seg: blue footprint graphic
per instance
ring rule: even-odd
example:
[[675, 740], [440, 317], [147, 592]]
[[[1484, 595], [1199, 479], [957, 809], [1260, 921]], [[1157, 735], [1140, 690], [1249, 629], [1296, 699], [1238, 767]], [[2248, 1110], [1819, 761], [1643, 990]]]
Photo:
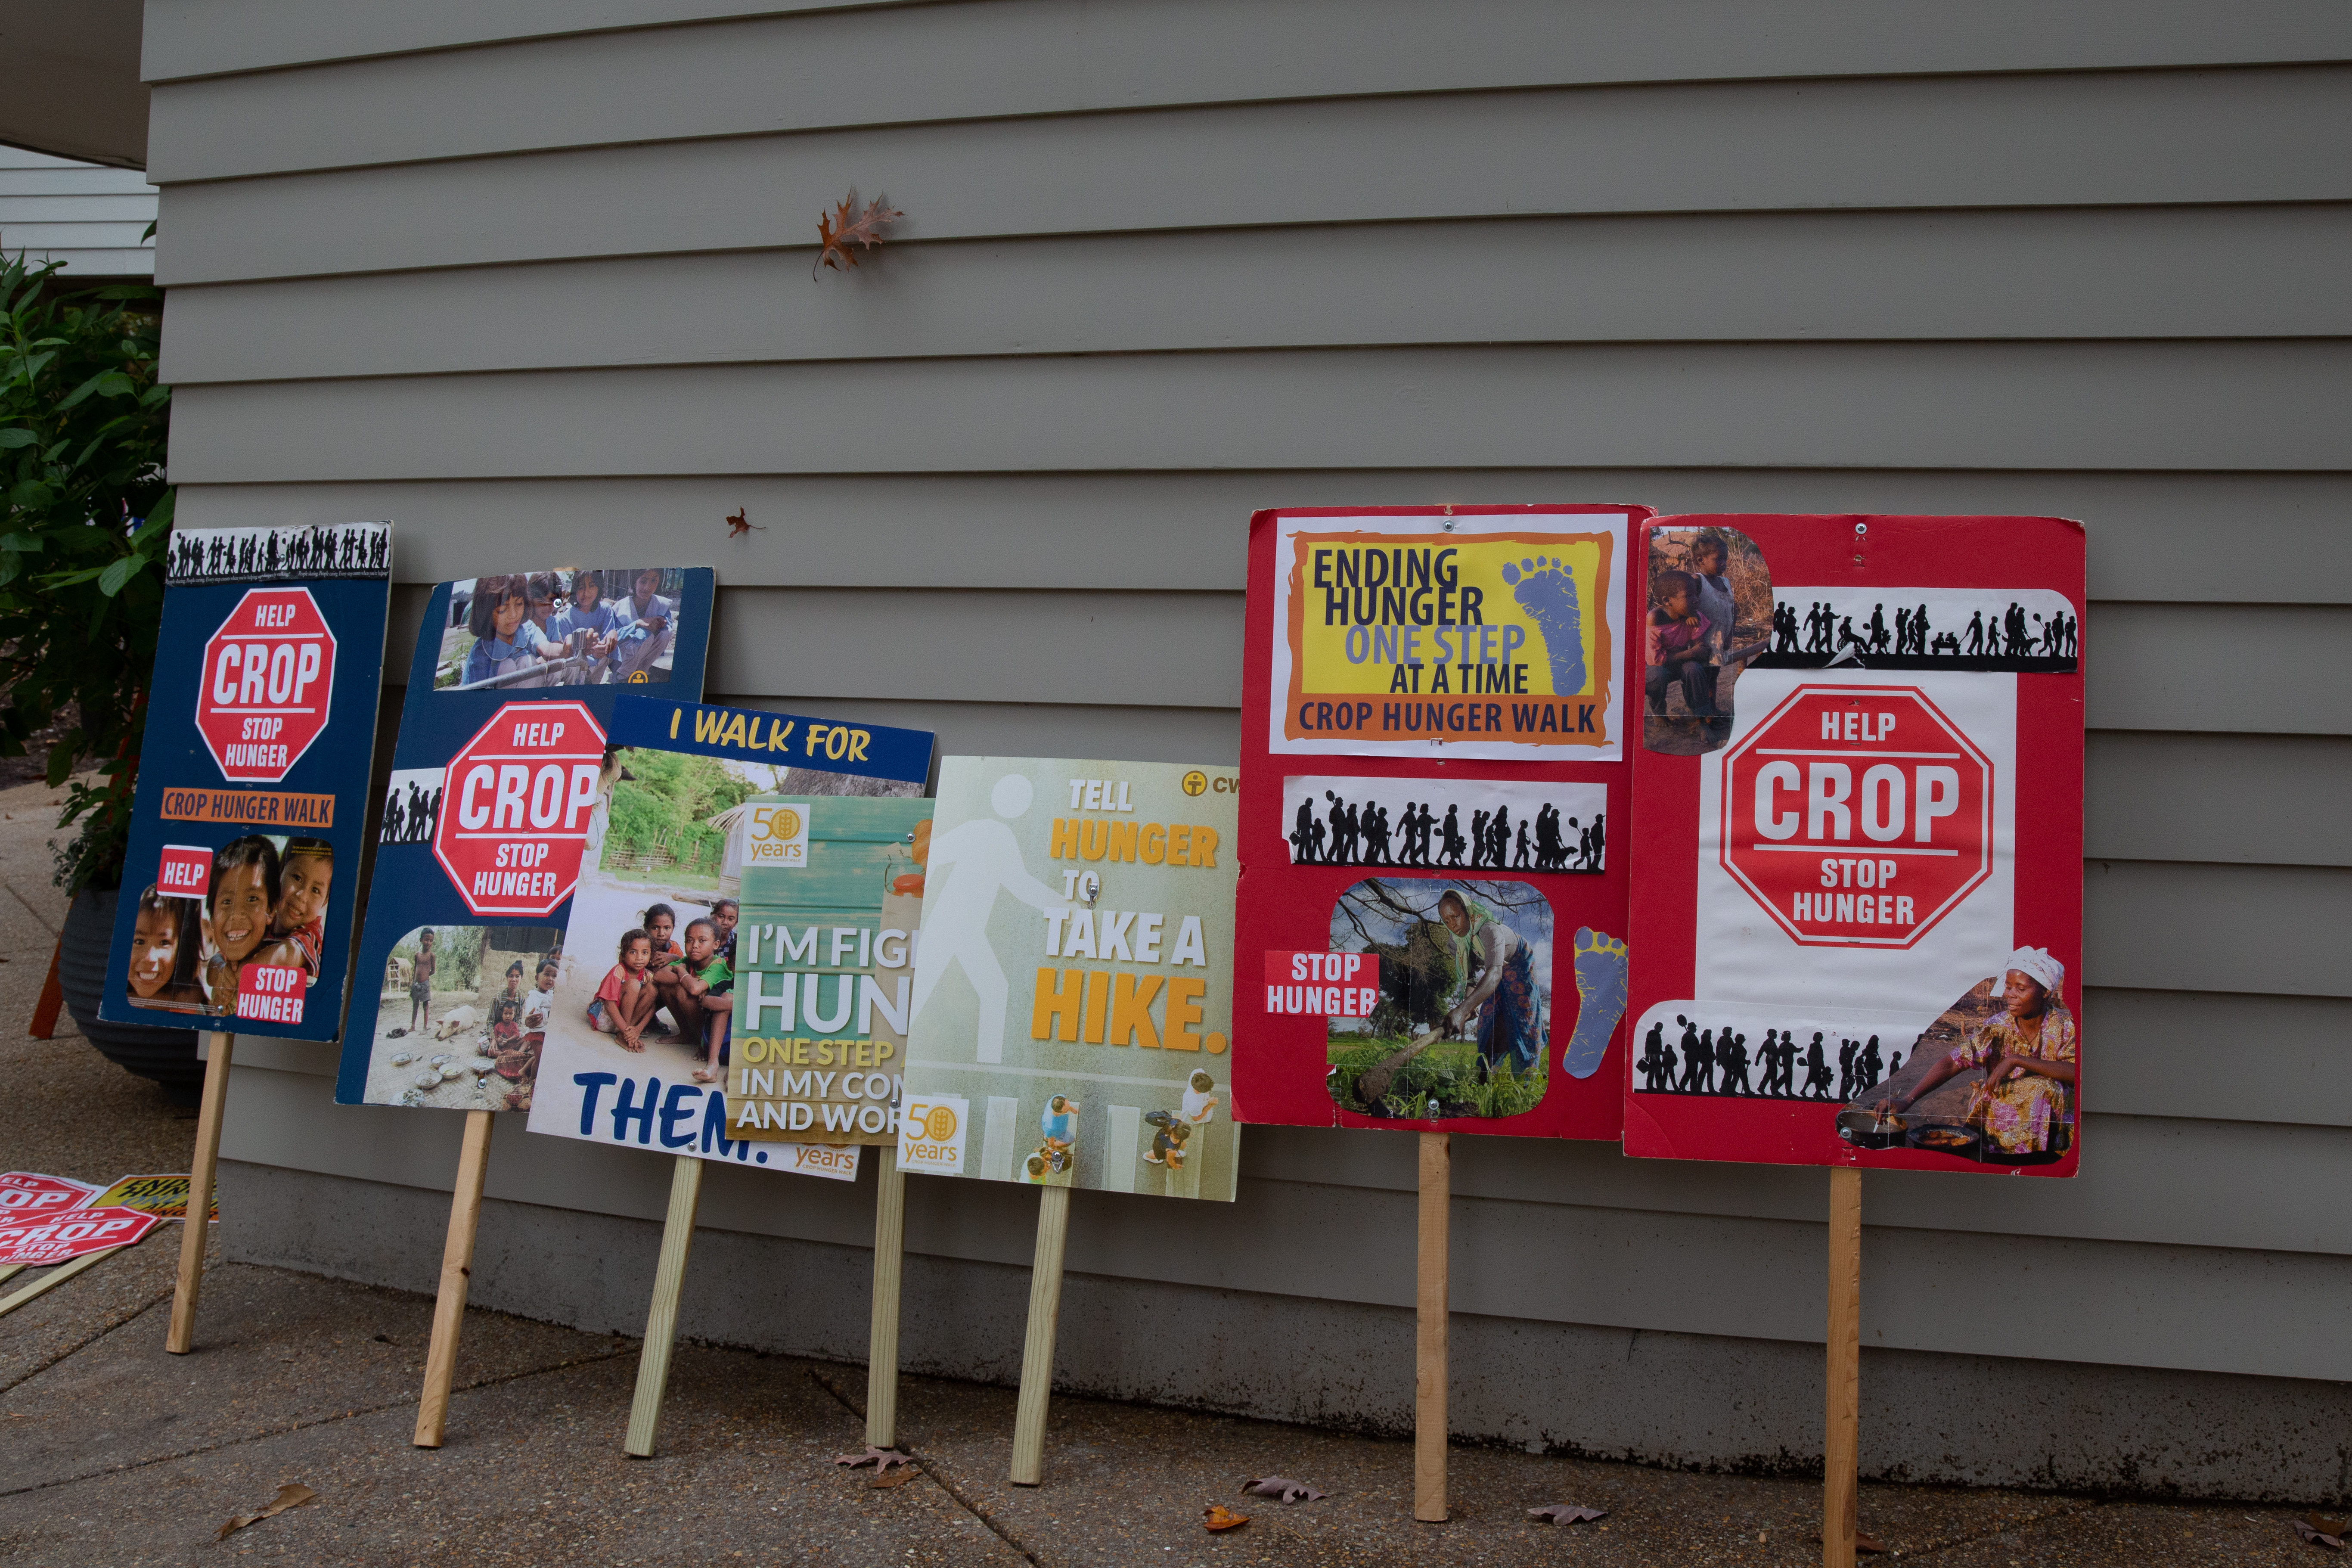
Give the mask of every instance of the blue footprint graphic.
[[1507, 584], [1515, 585], [1515, 599], [1542, 631], [1550, 670], [1554, 695], [1570, 695], [1582, 691], [1586, 683], [1586, 669], [1581, 640], [1580, 605], [1575, 580], [1566, 565], [1555, 558], [1539, 557], [1513, 565], [1507, 563], [1499, 574]]
[[1623, 942], [1589, 928], [1579, 928], [1575, 941], [1574, 971], [1581, 1001], [1575, 1029], [1563, 1052], [1563, 1069], [1579, 1079], [1591, 1076], [1601, 1067], [1610, 1039], [1625, 1009], [1627, 995], [1628, 948]]

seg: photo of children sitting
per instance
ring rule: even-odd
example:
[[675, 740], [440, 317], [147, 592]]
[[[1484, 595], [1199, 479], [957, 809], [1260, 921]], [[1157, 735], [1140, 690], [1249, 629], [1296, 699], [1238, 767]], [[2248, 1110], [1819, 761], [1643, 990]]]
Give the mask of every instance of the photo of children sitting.
[[668, 680], [685, 577], [680, 568], [641, 567], [612, 569], [565, 568], [482, 576], [451, 584], [449, 620], [443, 633], [434, 683], [436, 690], [499, 690], [586, 685], [659, 683]]
[[1762, 552], [1747, 535], [1734, 529], [1682, 530], [1659, 528], [1649, 531], [1648, 609], [1643, 621], [1644, 748], [1655, 752], [1686, 755], [1715, 752], [1729, 740], [1734, 712], [1733, 692], [1742, 669], [1770, 650], [1778, 620], [1769, 575]]

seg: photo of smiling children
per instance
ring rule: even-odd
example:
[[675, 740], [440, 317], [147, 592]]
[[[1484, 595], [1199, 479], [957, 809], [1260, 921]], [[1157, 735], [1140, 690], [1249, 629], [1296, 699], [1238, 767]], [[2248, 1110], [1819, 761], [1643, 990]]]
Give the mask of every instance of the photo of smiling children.
[[205, 1011], [205, 994], [196, 979], [202, 956], [201, 904], [197, 900], [163, 896], [152, 883], [139, 896], [131, 960], [126, 974], [126, 999], [131, 1006], [194, 1015]]
[[671, 675], [671, 653], [678, 635], [685, 572], [679, 568], [642, 567], [597, 570], [569, 568], [488, 575], [453, 583], [434, 681], [436, 690], [506, 690], [591, 685], [667, 683]]

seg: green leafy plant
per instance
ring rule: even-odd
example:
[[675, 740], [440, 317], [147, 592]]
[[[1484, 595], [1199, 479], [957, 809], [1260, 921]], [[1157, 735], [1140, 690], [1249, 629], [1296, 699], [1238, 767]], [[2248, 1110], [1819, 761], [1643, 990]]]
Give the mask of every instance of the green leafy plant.
[[[58, 857], [57, 881], [70, 892], [120, 884], [160, 619], [173, 495], [163, 478], [170, 392], [156, 380], [160, 296], [152, 289], [120, 286], [76, 295], [51, 287], [56, 266], [29, 267], [22, 255], [0, 258], [0, 478], [6, 508], [0, 554], [0, 754], [18, 755], [61, 714], [73, 721], [48, 747], [46, 775], [52, 785], [72, 783], [58, 826], [82, 825]], [[76, 769], [98, 758], [97, 783]]]

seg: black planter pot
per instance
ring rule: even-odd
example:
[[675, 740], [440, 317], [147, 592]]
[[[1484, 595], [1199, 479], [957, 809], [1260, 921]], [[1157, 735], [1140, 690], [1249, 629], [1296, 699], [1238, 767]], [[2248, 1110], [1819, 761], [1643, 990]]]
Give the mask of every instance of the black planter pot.
[[154, 1080], [172, 1103], [193, 1106], [197, 1102], [205, 1067], [197, 1058], [197, 1037], [194, 1030], [123, 1025], [100, 1019], [98, 1010], [108, 968], [120, 890], [85, 890], [71, 904], [65, 921], [58, 974], [66, 1007], [82, 1034], [106, 1058], [132, 1074]]

